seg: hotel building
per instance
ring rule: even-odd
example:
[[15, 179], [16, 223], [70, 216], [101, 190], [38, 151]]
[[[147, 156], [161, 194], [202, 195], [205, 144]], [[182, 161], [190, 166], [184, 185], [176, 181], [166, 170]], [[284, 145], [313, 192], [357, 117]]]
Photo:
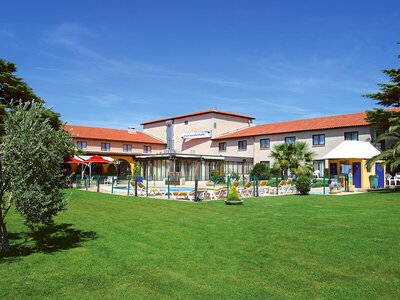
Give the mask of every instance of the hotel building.
[[[234, 172], [247, 176], [253, 164], [262, 162], [271, 167], [274, 162], [270, 155], [274, 146], [285, 142], [302, 141], [307, 143], [310, 150], [316, 153], [314, 163], [316, 168], [323, 174], [324, 168], [328, 168], [327, 162], [321, 158], [344, 140], [373, 141], [376, 136], [374, 128], [366, 121], [364, 112], [283, 122], [259, 125], [252, 124], [255, 118], [240, 114], [220, 111], [214, 109], [160, 119], [142, 123], [143, 131], [137, 131], [133, 128], [122, 130], [72, 125], [67, 125], [66, 129], [72, 133], [79, 148], [90, 154], [106, 155], [121, 162], [118, 173], [124, 175], [131, 172], [135, 163], [141, 164], [142, 176], [148, 176], [150, 180], [164, 181], [169, 172], [180, 172], [185, 180], [194, 180], [195, 176], [200, 180], [209, 180], [210, 170], [217, 169], [222, 173], [227, 174]], [[97, 168], [97, 173], [105, 173], [107, 166]]]

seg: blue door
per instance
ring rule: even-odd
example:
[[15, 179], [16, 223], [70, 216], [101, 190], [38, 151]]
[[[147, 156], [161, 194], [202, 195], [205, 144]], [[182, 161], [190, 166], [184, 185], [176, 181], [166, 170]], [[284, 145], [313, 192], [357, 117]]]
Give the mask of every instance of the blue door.
[[354, 162], [353, 165], [353, 185], [357, 188], [361, 188], [361, 163], [359, 162]]
[[337, 175], [337, 163], [330, 163], [330, 175]]
[[376, 163], [375, 166], [375, 174], [379, 176], [378, 179], [378, 187], [380, 188], [384, 188], [384, 180], [385, 182], [384, 173], [384, 169], [380, 167], [380, 163]]

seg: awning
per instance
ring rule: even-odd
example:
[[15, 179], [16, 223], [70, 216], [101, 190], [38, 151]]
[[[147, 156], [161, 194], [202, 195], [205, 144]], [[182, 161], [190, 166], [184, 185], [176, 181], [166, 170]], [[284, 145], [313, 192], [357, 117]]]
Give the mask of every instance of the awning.
[[344, 141], [337, 146], [324, 156], [322, 159], [369, 159], [381, 153], [381, 152], [370, 143], [361, 141]]

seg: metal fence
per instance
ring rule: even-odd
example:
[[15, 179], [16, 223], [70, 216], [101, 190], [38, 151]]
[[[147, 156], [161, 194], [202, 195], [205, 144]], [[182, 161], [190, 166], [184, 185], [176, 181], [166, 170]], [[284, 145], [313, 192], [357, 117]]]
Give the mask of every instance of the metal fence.
[[[200, 182], [195, 176], [194, 181], [190, 182], [182, 183], [180, 176], [169, 176], [163, 181], [150, 180], [149, 176], [145, 178], [140, 177], [122, 176], [113, 176], [95, 175], [90, 177], [87, 175], [76, 175], [73, 188], [83, 190], [131, 196], [139, 196], [143, 197], [156, 196], [162, 196], [170, 199], [171, 195], [171, 190], [177, 187], [192, 188], [195, 192], [194, 200], [198, 201], [197, 192]], [[255, 197], [275, 195], [292, 194], [298, 193], [296, 187], [294, 178], [284, 179], [280, 177], [274, 177], [267, 180], [259, 179], [255, 176], [242, 177], [240, 178], [228, 176], [222, 178], [218, 177], [212, 177], [210, 181], [206, 183], [205, 187], [210, 190], [217, 189], [223, 187], [228, 191], [234, 183], [245, 197]], [[335, 176], [325, 176], [321, 179], [314, 178], [310, 187], [310, 194], [328, 194], [330, 191], [329, 184], [334, 183], [339, 187], [341, 192], [348, 192], [350, 183], [349, 176], [345, 175], [339, 175]], [[230, 193], [226, 192], [226, 199]], [[204, 185], [203, 181], [200, 185]], [[156, 193], [157, 191], [162, 193]]]

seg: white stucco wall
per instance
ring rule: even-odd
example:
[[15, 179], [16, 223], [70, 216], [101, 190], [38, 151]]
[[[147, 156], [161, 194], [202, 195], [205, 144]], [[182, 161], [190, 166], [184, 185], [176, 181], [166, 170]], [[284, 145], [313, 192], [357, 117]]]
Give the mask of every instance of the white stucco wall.
[[[197, 115], [184, 118], [179, 118], [174, 120], [174, 147], [177, 152], [193, 154], [218, 155], [218, 143], [213, 142], [210, 138], [183, 140], [180, 135], [187, 133], [192, 133], [206, 131], [211, 131], [211, 137], [215, 137], [228, 132], [235, 130], [249, 127], [251, 125], [246, 118], [237, 117], [233, 116], [216, 113], [206, 113], [208, 114]], [[165, 121], [143, 125], [143, 132], [163, 140], [166, 141], [166, 128]], [[189, 121], [187, 125], [185, 125], [185, 121]], [[215, 129], [214, 122], [216, 126]]]

